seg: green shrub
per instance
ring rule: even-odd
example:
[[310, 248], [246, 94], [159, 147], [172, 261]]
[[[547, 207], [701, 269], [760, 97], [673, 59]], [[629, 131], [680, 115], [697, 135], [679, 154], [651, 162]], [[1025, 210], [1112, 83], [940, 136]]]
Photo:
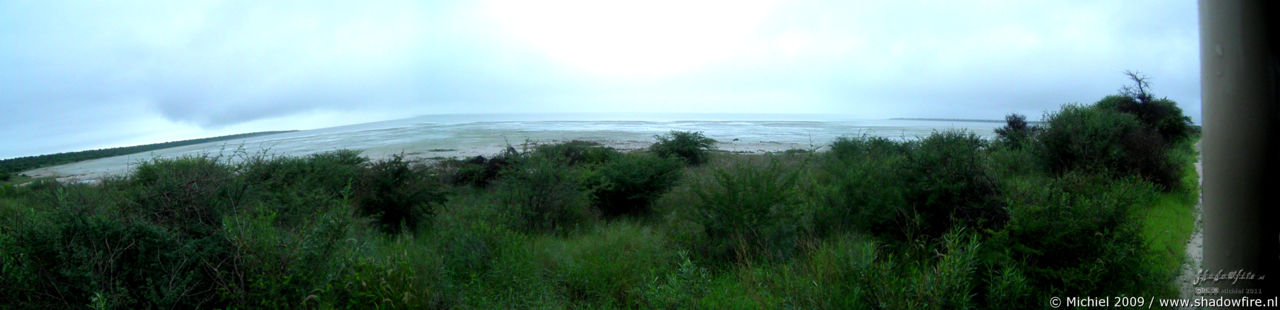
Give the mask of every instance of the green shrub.
[[607, 308], [636, 306], [642, 303], [643, 290], [657, 274], [665, 274], [672, 266], [668, 264], [674, 256], [666, 249], [661, 232], [635, 224], [625, 223], [614, 223], [610, 225], [599, 226], [589, 233], [547, 245], [553, 253], [552, 265], [555, 269], [555, 277], [562, 286], [566, 296], [572, 301], [590, 305], [597, 308]]
[[131, 180], [136, 191], [135, 203], [128, 205], [131, 213], [143, 216], [158, 224], [190, 233], [211, 234], [219, 227], [222, 216], [238, 204], [231, 200], [231, 187], [227, 186], [235, 175], [229, 166], [217, 163], [217, 158], [198, 156], [173, 159], [159, 159], [143, 163], [136, 168]]
[[1034, 287], [1015, 264], [1009, 264], [997, 269], [990, 270], [985, 295], [985, 305], [1030, 305], [1039, 302], [1032, 297], [1042, 294], [1036, 294]]
[[740, 164], [729, 169], [716, 169], [715, 182], [711, 184], [701, 184], [697, 190], [698, 199], [695, 218], [704, 228], [708, 244], [702, 245], [703, 251], [715, 259], [744, 261], [762, 255], [766, 258], [785, 257], [793, 251], [803, 223], [799, 222], [799, 204], [796, 185], [799, 175], [797, 171], [787, 171], [775, 158], [763, 167]]
[[342, 268], [335, 270], [337, 278], [326, 289], [314, 291], [299, 304], [304, 307], [331, 308], [387, 308], [440, 309], [457, 307], [457, 289], [447, 276], [446, 266], [443, 262], [445, 256], [424, 239], [415, 238], [407, 234], [389, 238], [360, 238], [360, 242], [349, 242], [343, 246], [352, 247], [351, 251], [343, 253], [337, 262]]
[[912, 217], [915, 231], [931, 237], [940, 236], [957, 224], [966, 224], [979, 228], [999, 227], [1008, 219], [1007, 210], [996, 198], [999, 193], [997, 181], [990, 172], [982, 151], [986, 142], [974, 134], [955, 131], [947, 131], [940, 133], [934, 133], [920, 141], [917, 148], [910, 152], [904, 170], [906, 200], [912, 209], [907, 215]]
[[1128, 168], [1128, 173], [1135, 174], [1161, 187], [1166, 191], [1170, 191], [1176, 188], [1185, 172], [1182, 168], [1171, 156], [1171, 147], [1155, 132], [1148, 128], [1139, 128], [1125, 136], [1124, 141], [1125, 161], [1123, 165]]
[[1039, 136], [1041, 153], [1052, 172], [1061, 174], [1071, 170], [1082, 170], [1123, 175], [1134, 174], [1169, 189], [1176, 185], [1182, 174], [1181, 167], [1171, 162], [1167, 154], [1167, 145], [1158, 135], [1145, 128], [1131, 115], [1097, 107], [1074, 105], [1066, 105], [1061, 111], [1049, 115], [1046, 128]]
[[1036, 151], [1034, 141], [1030, 141], [1028, 144], [1022, 147], [1015, 148], [1003, 143], [994, 145], [986, 150], [986, 154], [989, 156], [991, 173], [998, 179], [1002, 181], [1004, 180], [1029, 176], [1045, 174], [1047, 169], [1042, 159]]
[[830, 147], [830, 154], [834, 157], [841, 160], [879, 160], [889, 156], [894, 156], [903, 154], [910, 149], [911, 144], [896, 141], [881, 137], [871, 137], [864, 136], [860, 137], [840, 137], [833, 141]]
[[500, 153], [489, 158], [482, 156], [475, 156], [463, 161], [449, 160], [442, 165], [450, 170], [446, 177], [453, 185], [469, 185], [477, 187], [486, 187], [499, 177], [502, 171], [513, 165], [519, 159], [520, 155], [513, 147], [509, 147]]
[[352, 237], [360, 222], [351, 207], [339, 201], [331, 201], [327, 204], [316, 206], [315, 211], [294, 225], [280, 225], [276, 219], [276, 213], [269, 208], [257, 206], [224, 219], [224, 229], [225, 239], [235, 251], [234, 260], [240, 268], [226, 274], [225, 287], [219, 289], [219, 293], [224, 300], [236, 305], [259, 308], [277, 308], [296, 307], [307, 302], [309, 296], [325, 291], [335, 285], [347, 252], [354, 250], [351, 243]]
[[1105, 97], [1096, 104], [1098, 107], [1132, 115], [1147, 128], [1160, 136], [1161, 140], [1173, 143], [1183, 142], [1197, 131], [1191, 122], [1190, 118], [1184, 115], [1182, 111], [1175, 102], [1166, 98], [1155, 99], [1154, 95], [1148, 92], [1149, 86], [1147, 82], [1147, 77], [1135, 72], [1124, 73], [1134, 82], [1134, 86], [1126, 86], [1122, 89], [1120, 94]]
[[706, 294], [698, 300], [697, 309], [777, 309], [784, 308], [784, 301], [782, 297], [775, 295], [773, 291], [762, 288], [762, 284], [757, 279], [767, 276], [766, 271], [761, 268], [751, 268], [734, 272], [722, 273], [712, 279], [706, 290]]
[[281, 223], [296, 224], [313, 212], [316, 205], [322, 205], [334, 200], [351, 198], [368, 170], [367, 160], [354, 151], [336, 151], [316, 154], [304, 157], [267, 157], [263, 156], [249, 157], [239, 165], [238, 183], [232, 185], [231, 195], [234, 201], [248, 202], [259, 201], [272, 208], [278, 215], [276, 219]]
[[561, 291], [554, 275], [547, 267], [552, 266], [547, 256], [552, 255], [546, 248], [547, 236], [533, 236], [501, 230], [485, 232], [486, 238], [492, 238], [492, 249], [490, 263], [486, 269], [461, 284], [461, 296], [459, 308], [490, 309], [556, 309], [571, 308], [569, 298]]
[[1114, 168], [1124, 168], [1125, 158], [1123, 143], [1127, 135], [1140, 127], [1138, 121], [1131, 116], [1114, 111], [1079, 105], [1066, 105], [1060, 111], [1047, 115], [1046, 127], [1039, 137], [1042, 151], [1051, 171], [1061, 173], [1071, 170], [1080, 169], [1105, 171]]
[[1022, 148], [1023, 145], [1027, 144], [1034, 138], [1034, 134], [1037, 128], [1033, 126], [1029, 126], [1024, 115], [1017, 114], [1010, 114], [1006, 116], [1006, 125], [995, 130], [999, 141], [1009, 147], [1017, 149]]
[[909, 240], [918, 237], [937, 238], [957, 224], [984, 228], [997, 227], [1007, 219], [1007, 211], [996, 198], [999, 193], [998, 184], [984, 156], [985, 141], [971, 133], [949, 131], [933, 134], [918, 142], [896, 142], [880, 138], [838, 139], [832, 146], [831, 160], [825, 162], [819, 184], [824, 184], [823, 204], [815, 218], [816, 226], [820, 231], [833, 232], [854, 228], [894, 240]]
[[703, 300], [704, 306], [749, 308], [753, 307], [819, 309], [959, 309], [974, 308], [974, 302], [981, 290], [978, 274], [980, 262], [978, 255], [982, 248], [979, 236], [956, 230], [942, 236], [937, 248], [921, 255], [903, 255], [880, 250], [875, 242], [845, 235], [819, 243], [806, 259], [784, 264], [776, 264], [759, 267], [746, 267], [731, 271], [728, 281], [713, 284], [712, 290]]
[[0, 294], [0, 307], [41, 308], [57, 308], [80, 307], [94, 303], [111, 308], [174, 307], [181, 308], [198, 307], [213, 300], [216, 287], [215, 278], [225, 265], [229, 248], [222, 239], [214, 237], [187, 239], [168, 229], [142, 221], [135, 221], [61, 210], [23, 226], [6, 228], [9, 232], [0, 233], [0, 270], [0, 283], [6, 288]]
[[902, 234], [908, 218], [904, 217], [908, 205], [905, 196], [905, 186], [904, 169], [907, 158], [905, 150], [898, 143], [878, 138], [846, 139], [842, 138], [833, 143], [830, 159], [824, 162], [817, 182], [825, 193], [821, 196], [821, 207], [814, 216], [815, 226], [820, 234], [827, 235], [854, 229], [882, 236]]
[[665, 135], [654, 136], [657, 142], [650, 146], [650, 150], [659, 156], [668, 157], [677, 157], [683, 160], [688, 164], [693, 165], [699, 165], [707, 162], [710, 155], [710, 150], [715, 148], [715, 140], [704, 136], [701, 132], [673, 131]]
[[855, 235], [841, 235], [820, 242], [807, 251], [809, 256], [802, 260], [794, 260], [788, 264], [775, 265], [762, 269], [763, 276], [748, 278], [747, 281], [757, 281], [762, 283], [745, 283], [750, 286], [762, 286], [768, 289], [775, 295], [782, 296], [784, 307], [810, 309], [872, 309], [874, 304], [873, 295], [876, 283], [884, 280], [875, 262], [878, 254], [876, 242]]
[[400, 154], [371, 164], [359, 191], [359, 204], [361, 213], [373, 217], [383, 230], [390, 233], [399, 233], [403, 227], [413, 229], [425, 218], [431, 214], [433, 207], [443, 203], [445, 196], [441, 187], [425, 169], [414, 169]]
[[596, 206], [607, 216], [645, 214], [650, 211], [649, 206], [651, 202], [671, 188], [679, 180], [682, 164], [679, 160], [640, 153], [620, 154], [597, 170], [597, 182], [593, 197]]
[[563, 164], [571, 166], [575, 166], [584, 164], [595, 165], [600, 165], [609, 161], [620, 154], [619, 152], [612, 148], [601, 146], [595, 142], [574, 140], [572, 141], [554, 144], [540, 145], [534, 148], [532, 156], [540, 156], [558, 161]]
[[870, 296], [873, 292], [871, 284], [879, 280], [874, 272], [873, 265], [877, 257], [877, 245], [873, 241], [847, 236], [840, 236], [823, 244], [815, 250], [804, 264], [804, 268], [816, 286], [805, 286], [801, 283], [792, 286], [816, 291], [807, 295], [815, 295], [815, 304], [810, 308], [845, 309], [870, 308]]
[[1104, 176], [1072, 172], [1057, 178], [1045, 180], [1030, 179], [1012, 184], [1006, 198], [1010, 200], [1011, 218], [1006, 228], [995, 237], [997, 244], [1011, 251], [1011, 260], [1025, 264], [1020, 270], [1035, 287], [1053, 289], [1053, 295], [1084, 295], [1106, 293], [1136, 296], [1146, 293], [1152, 282], [1166, 281], [1166, 278], [1152, 279], [1142, 259], [1147, 248], [1141, 238], [1141, 222], [1133, 217], [1135, 204], [1151, 200], [1155, 190], [1151, 185], [1134, 178], [1113, 180]]
[[881, 308], [896, 309], [962, 309], [973, 308], [973, 300], [975, 293], [975, 276], [978, 263], [977, 255], [982, 243], [975, 235], [966, 234], [959, 230], [955, 230], [943, 236], [940, 248], [932, 258], [920, 257], [905, 257], [898, 259], [890, 254], [885, 261], [877, 266], [878, 280], [874, 282], [874, 304]]
[[18, 197], [20, 192], [18, 186], [11, 184], [0, 184], [0, 198], [11, 198]]
[[679, 259], [675, 270], [661, 276], [656, 277], [642, 290], [643, 304], [638, 307], [656, 309], [686, 309], [693, 308], [699, 299], [705, 294], [710, 282], [710, 276], [706, 269], [698, 266], [691, 260], [686, 252], [681, 251], [677, 253]]
[[513, 210], [487, 201], [451, 201], [442, 208], [440, 213], [435, 219], [429, 236], [437, 252], [441, 253], [444, 266], [451, 281], [458, 283], [464, 283], [475, 279], [488, 272], [493, 265], [495, 259], [501, 253], [504, 240], [513, 234], [510, 230], [515, 223]]
[[333, 194], [333, 197], [339, 197], [342, 192], [356, 180], [369, 162], [367, 158], [360, 156], [360, 151], [348, 150], [339, 150], [335, 151], [312, 154], [304, 159], [309, 166], [306, 172], [310, 177], [310, 181], [324, 191]]
[[555, 160], [539, 156], [531, 156], [522, 159], [518, 165], [506, 170], [496, 185], [495, 192], [502, 202], [516, 209], [524, 228], [541, 231], [568, 231], [595, 217], [595, 213], [591, 210], [589, 193], [584, 186], [587, 170], [561, 165]]

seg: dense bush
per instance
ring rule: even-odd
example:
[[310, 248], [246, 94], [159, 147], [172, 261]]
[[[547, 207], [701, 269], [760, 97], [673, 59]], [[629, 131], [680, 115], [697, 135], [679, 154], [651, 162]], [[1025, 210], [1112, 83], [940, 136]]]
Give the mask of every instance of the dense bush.
[[301, 157], [250, 157], [240, 165], [239, 186], [234, 186], [230, 196], [236, 201], [246, 200], [267, 202], [277, 214], [277, 219], [282, 222], [294, 222], [312, 212], [313, 207], [337, 200], [348, 200], [356, 204], [361, 215], [372, 217], [383, 231], [396, 234], [403, 228], [416, 228], [432, 211], [433, 207], [442, 203], [445, 198], [444, 190], [432, 170], [422, 166], [414, 166], [399, 155], [371, 163], [356, 151], [340, 150]]
[[1048, 116], [1044, 132], [1039, 135], [1041, 153], [1050, 170], [1060, 174], [1072, 170], [1081, 170], [1121, 174], [1134, 174], [1169, 189], [1176, 185], [1183, 172], [1179, 166], [1171, 162], [1167, 154], [1167, 144], [1157, 135], [1145, 128], [1131, 115], [1093, 106], [1067, 105], [1059, 111]]
[[462, 161], [453, 160], [445, 161], [443, 166], [451, 169], [451, 173], [446, 177], [453, 185], [469, 185], [477, 187], [485, 187], [497, 179], [503, 170], [513, 165], [520, 155], [514, 148], [508, 147], [504, 151], [489, 158], [482, 156], [475, 156]]
[[1157, 133], [1163, 140], [1173, 142], [1185, 140], [1191, 136], [1195, 131], [1189, 117], [1185, 116], [1175, 102], [1166, 98], [1142, 100], [1134, 97], [1121, 95], [1108, 96], [1097, 102], [1098, 107], [1132, 115], [1136, 117], [1145, 127]]
[[218, 162], [218, 158], [205, 156], [197, 156], [166, 160], [155, 160], [143, 163], [137, 167], [131, 179], [133, 187], [137, 189], [133, 203], [128, 204], [127, 212], [145, 217], [158, 224], [189, 232], [204, 234], [213, 233], [220, 225], [221, 217], [237, 205], [229, 200], [233, 189], [229, 186], [234, 176], [232, 169], [227, 165]]
[[670, 264], [673, 255], [666, 249], [661, 232], [631, 223], [619, 223], [615, 225], [598, 227], [589, 234], [581, 235], [553, 243], [550, 248], [563, 249], [551, 255], [552, 261], [557, 268], [556, 277], [561, 284], [568, 299], [576, 303], [595, 305], [606, 308], [634, 306], [643, 303], [643, 291], [656, 274], [660, 274], [675, 267]]
[[631, 153], [617, 156], [599, 168], [596, 178], [596, 188], [593, 192], [593, 200], [598, 208], [607, 216], [614, 216], [628, 214], [644, 214], [650, 211], [649, 204], [672, 187], [679, 178], [682, 164], [679, 160], [642, 153]]
[[573, 140], [568, 142], [542, 145], [535, 147], [532, 156], [539, 156], [552, 159], [569, 166], [585, 165], [600, 165], [609, 161], [620, 154], [619, 152], [612, 148], [601, 146], [597, 143], [588, 141]]
[[987, 149], [986, 155], [988, 156], [990, 164], [991, 172], [998, 179], [1002, 181], [1010, 179], [1014, 179], [1034, 175], [1038, 175], [1047, 173], [1047, 166], [1037, 151], [1037, 141], [1030, 141], [1022, 147], [1015, 148], [1003, 143], [998, 143]]
[[284, 223], [297, 223], [313, 212], [314, 206], [327, 203], [331, 200], [353, 198], [354, 191], [364, 177], [367, 166], [367, 160], [354, 151], [341, 150], [332, 152], [320, 153], [304, 157], [276, 157], [254, 156], [246, 158], [238, 167], [239, 173], [236, 184], [232, 184], [231, 198], [233, 202], [243, 204], [251, 202], [261, 202], [277, 213], [277, 221]]
[[416, 228], [419, 222], [431, 214], [433, 207], [442, 203], [445, 198], [444, 192], [428, 172], [413, 168], [402, 156], [397, 155], [388, 159], [376, 162], [371, 165], [360, 187], [359, 196], [359, 209], [363, 214], [375, 217], [383, 230], [392, 233], [398, 233], [403, 228]]
[[1186, 172], [1171, 156], [1171, 146], [1155, 132], [1148, 128], [1140, 128], [1127, 134], [1123, 142], [1126, 159], [1123, 165], [1128, 168], [1128, 173], [1135, 174], [1150, 182], [1160, 186], [1166, 191], [1174, 190], [1179, 184], [1181, 178]]
[[782, 274], [786, 282], [801, 282], [782, 286], [791, 288], [787, 294], [796, 298], [797, 306], [814, 309], [871, 309], [875, 304], [873, 298], [876, 291], [875, 284], [883, 282], [880, 272], [884, 268], [877, 268], [876, 261], [881, 252], [878, 244], [869, 238], [864, 238], [857, 234], [835, 236], [817, 245], [805, 260], [797, 262], [798, 268], [794, 268], [794, 275]]
[[740, 165], [727, 169], [715, 170], [715, 182], [711, 184], [702, 184], [696, 193], [699, 198], [695, 218], [704, 228], [708, 243], [701, 246], [703, 251], [711, 257], [723, 260], [744, 260], [754, 257], [785, 257], [793, 251], [802, 226], [798, 219], [798, 192], [796, 186], [799, 175], [796, 171], [788, 171], [775, 159], [763, 167], [746, 165]]
[[1151, 200], [1156, 191], [1151, 185], [1133, 178], [1113, 180], [1101, 175], [1072, 172], [1057, 178], [1041, 181], [1030, 179], [1014, 184], [1006, 197], [1010, 199], [1011, 219], [1006, 229], [994, 241], [1010, 251], [1010, 259], [1025, 265], [1021, 271], [1036, 287], [1052, 288], [1057, 295], [1085, 295], [1109, 292], [1116, 294], [1139, 295], [1154, 284], [1168, 279], [1154, 278], [1147, 268], [1143, 253], [1147, 248], [1140, 236], [1141, 222], [1134, 218], [1134, 209], [1139, 203]]
[[227, 218], [224, 225], [225, 238], [235, 250], [234, 262], [242, 267], [226, 274], [227, 287], [220, 292], [221, 297], [234, 304], [263, 308], [292, 307], [303, 303], [308, 297], [323, 291], [333, 284], [335, 274], [339, 272], [344, 252], [352, 250], [351, 244], [345, 242], [359, 226], [350, 207], [342, 205], [340, 201], [331, 201], [327, 204], [314, 206], [313, 211], [296, 223], [279, 223], [274, 212], [265, 208], [255, 208]]
[[566, 231], [576, 227], [595, 217], [595, 213], [591, 210], [589, 192], [584, 187], [587, 170], [561, 165], [555, 160], [540, 156], [531, 156], [522, 159], [518, 165], [506, 170], [496, 185], [495, 191], [502, 202], [516, 209], [525, 228], [540, 231]]
[[694, 300], [699, 307], [706, 309], [740, 308], [835, 309], [870, 309], [885, 308], [888, 304], [877, 301], [876, 296], [891, 277], [903, 277], [880, 257], [882, 252], [874, 241], [854, 235], [841, 235], [806, 246], [807, 256], [798, 257], [788, 262], [775, 264], [770, 267], [740, 268], [726, 272], [700, 287], [694, 288], [695, 292], [706, 291], [706, 296]]
[[932, 237], [940, 236], [957, 224], [966, 224], [981, 228], [993, 228], [1003, 224], [1008, 217], [1006, 209], [997, 198], [999, 192], [997, 181], [991, 173], [982, 152], [985, 141], [973, 134], [953, 131], [934, 133], [920, 141], [917, 148], [910, 152], [903, 171], [905, 184], [905, 198], [911, 209], [908, 214], [913, 217], [916, 232]]
[[310, 187], [316, 187], [326, 192], [336, 194], [341, 193], [358, 181], [369, 160], [360, 155], [359, 151], [351, 150], [337, 150], [335, 151], [313, 154], [303, 158], [305, 163], [308, 167], [302, 171], [300, 177], [307, 178], [302, 185]]
[[1148, 92], [1149, 88], [1147, 77], [1135, 72], [1124, 72], [1133, 81], [1135, 85], [1122, 87], [1120, 94], [1108, 96], [1097, 102], [1098, 107], [1132, 115], [1148, 129], [1158, 134], [1162, 140], [1171, 143], [1177, 143], [1185, 140], [1197, 131], [1191, 121], [1189, 117], [1185, 116], [1175, 102], [1166, 98], [1155, 99], [1154, 95]]
[[657, 276], [647, 285], [640, 289], [643, 299], [642, 307], [657, 309], [685, 309], [694, 308], [698, 300], [705, 294], [710, 281], [709, 271], [695, 264], [686, 252], [680, 251], [678, 255], [678, 261], [675, 270], [663, 275]]
[[854, 228], [897, 240], [906, 240], [918, 237], [938, 237], [957, 224], [986, 228], [997, 227], [1007, 219], [1007, 212], [997, 198], [999, 194], [998, 184], [983, 155], [984, 141], [975, 135], [958, 132], [933, 133], [919, 142], [896, 142], [879, 138], [839, 139], [832, 146], [832, 158], [824, 166], [825, 175], [821, 183], [827, 187], [825, 198], [827, 206], [816, 218], [818, 228], [837, 231], [846, 228]]
[[1001, 266], [988, 266], [986, 281], [986, 290], [984, 296], [984, 304], [991, 305], [999, 304], [1006, 305], [1030, 305], [1041, 301], [1035, 298], [1039, 292], [1034, 291], [1036, 287], [1029, 281], [1021, 270], [1020, 266], [1016, 264], [1008, 264]]
[[650, 150], [659, 156], [668, 157], [676, 157], [680, 158], [690, 165], [699, 165], [705, 163], [708, 159], [710, 155], [710, 150], [715, 148], [715, 140], [704, 136], [701, 132], [673, 131], [665, 135], [655, 136], [657, 142], [650, 146]]
[[973, 307], [975, 292], [978, 286], [975, 280], [979, 262], [978, 253], [982, 244], [976, 236], [956, 230], [941, 237], [940, 245], [932, 257], [895, 259], [891, 257], [875, 269], [879, 276], [872, 284], [875, 289], [872, 295], [875, 304], [882, 308], [895, 309], [961, 309]]
[[890, 156], [894, 156], [903, 154], [911, 148], [911, 144], [880, 137], [868, 137], [864, 136], [855, 138], [847, 137], [841, 137], [832, 142], [830, 149], [830, 154], [836, 158], [843, 160], [880, 160]]
[[1014, 148], [1020, 148], [1032, 140], [1035, 132], [1038, 128], [1028, 125], [1025, 116], [1018, 114], [1010, 114], [1006, 116], [1006, 125], [995, 130], [999, 141], [1009, 147]]
[[337, 276], [326, 288], [312, 292], [299, 303], [302, 307], [327, 309], [378, 308], [435, 309], [457, 307], [457, 290], [452, 286], [453, 282], [448, 279], [446, 265], [441, 262], [447, 257], [427, 240], [401, 236], [396, 238], [377, 238], [366, 242], [346, 244], [351, 250], [339, 252], [335, 265], [345, 267], [333, 272]]
[[524, 241], [514, 240], [515, 230], [524, 228], [524, 220], [520, 211], [502, 203], [490, 195], [482, 195], [478, 193], [469, 193], [448, 201], [433, 220], [432, 230], [423, 239], [431, 241], [438, 252], [443, 254], [442, 263], [450, 282], [456, 283], [466, 283], [479, 280], [483, 275], [488, 274], [508, 243]]
[[830, 160], [824, 162], [818, 183], [822, 185], [826, 193], [822, 197], [822, 207], [814, 217], [816, 227], [820, 233], [829, 234], [852, 229], [860, 230], [879, 235], [903, 235], [903, 228], [907, 226], [905, 188], [904, 170], [908, 147], [903, 143], [880, 138], [840, 138], [831, 145]]
[[331, 198], [341, 198], [340, 194], [354, 183], [360, 180], [367, 162], [357, 151], [340, 150], [331, 152], [319, 153], [304, 157], [276, 157], [254, 156], [248, 158], [241, 163], [239, 169], [243, 186], [261, 188], [260, 194], [271, 195], [291, 192], [286, 189], [314, 189], [330, 195]]
[[227, 265], [229, 246], [219, 237], [190, 238], [164, 227], [146, 222], [91, 213], [93, 209], [61, 209], [45, 211], [35, 218], [28, 218], [25, 225], [0, 229], [0, 287], [0, 306], [17, 306], [21, 308], [71, 308], [95, 305], [105, 308], [196, 307], [215, 301], [218, 286], [214, 279]]
[[1122, 165], [1127, 161], [1123, 142], [1130, 133], [1139, 129], [1140, 125], [1132, 116], [1113, 111], [1080, 105], [1066, 105], [1061, 110], [1046, 117], [1046, 127], [1039, 137], [1042, 154], [1051, 170], [1056, 173], [1063, 173], [1070, 170], [1080, 169], [1091, 170], [1128, 169]]
[[979, 255], [983, 245], [976, 235], [955, 231], [941, 237], [938, 247], [924, 256], [905, 256], [886, 250], [873, 241], [853, 235], [844, 235], [822, 242], [808, 252], [809, 256], [770, 268], [746, 268], [734, 270], [711, 283], [710, 292], [699, 301], [702, 308], [753, 308], [854, 309], [955, 309], [982, 308], [974, 305], [981, 290], [979, 269], [982, 261]]

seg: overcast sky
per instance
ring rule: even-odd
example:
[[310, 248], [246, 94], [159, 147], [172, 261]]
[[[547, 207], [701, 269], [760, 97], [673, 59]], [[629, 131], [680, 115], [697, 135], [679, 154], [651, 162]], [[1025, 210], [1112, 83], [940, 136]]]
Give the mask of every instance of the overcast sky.
[[0, 158], [165, 141], [262, 130], [307, 129], [442, 113], [647, 112], [676, 113], [800, 113], [843, 114], [857, 118], [942, 117], [998, 119], [1011, 111], [1039, 119], [1043, 112], [1071, 102], [1091, 103], [1126, 84], [1122, 71], [1133, 70], [1149, 74], [1155, 94], [1173, 99], [1198, 123], [1200, 115], [1197, 13], [1194, 1], [782, 1], [559, 1], [23, 1], [0, 1], [0, 132]]

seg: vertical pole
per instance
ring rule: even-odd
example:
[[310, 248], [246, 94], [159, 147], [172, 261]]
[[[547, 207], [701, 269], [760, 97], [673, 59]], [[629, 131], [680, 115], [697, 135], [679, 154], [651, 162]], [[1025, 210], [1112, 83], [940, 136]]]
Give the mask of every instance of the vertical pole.
[[[1280, 218], [1280, 188], [1277, 181], [1280, 164], [1280, 136], [1276, 132], [1280, 108], [1277, 104], [1277, 82], [1280, 78], [1280, 60], [1277, 56], [1277, 37], [1278, 5], [1268, 1], [1230, 0], [1203, 0], [1199, 2], [1202, 103], [1202, 136], [1204, 247], [1203, 275], [1212, 276], [1238, 271], [1248, 272], [1266, 279], [1233, 281], [1227, 280], [1202, 282], [1201, 286], [1238, 289], [1252, 297], [1268, 297], [1280, 295]], [[1211, 294], [1202, 297], [1241, 296], [1241, 294]]]

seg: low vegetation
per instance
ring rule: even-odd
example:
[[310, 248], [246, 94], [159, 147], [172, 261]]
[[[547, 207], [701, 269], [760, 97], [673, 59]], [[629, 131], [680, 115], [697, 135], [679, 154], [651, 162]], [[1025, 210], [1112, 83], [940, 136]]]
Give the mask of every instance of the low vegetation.
[[234, 162], [210, 156], [148, 161], [130, 175], [91, 185], [41, 181], [0, 190], [0, 308], [701, 308], [938, 309], [1043, 307], [1050, 296], [1175, 296], [1173, 280], [1190, 225], [1198, 186], [1193, 170], [1195, 133], [1169, 136], [1130, 109], [1101, 104], [1064, 106], [1033, 128], [1016, 116], [993, 142], [966, 132], [946, 131], [907, 141], [868, 137], [841, 138], [826, 151], [754, 155], [710, 152], [713, 141], [699, 133], [671, 132], [647, 150], [622, 152], [581, 140], [514, 150], [487, 157], [419, 164], [400, 157], [372, 161], [348, 150], [301, 157], [249, 157]]
[[650, 147], [650, 151], [659, 156], [666, 157], [680, 158], [690, 165], [700, 165], [708, 161], [710, 150], [715, 148], [716, 141], [703, 135], [701, 132], [691, 132], [673, 131], [664, 135], [655, 136], [656, 142]]

